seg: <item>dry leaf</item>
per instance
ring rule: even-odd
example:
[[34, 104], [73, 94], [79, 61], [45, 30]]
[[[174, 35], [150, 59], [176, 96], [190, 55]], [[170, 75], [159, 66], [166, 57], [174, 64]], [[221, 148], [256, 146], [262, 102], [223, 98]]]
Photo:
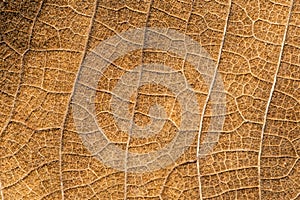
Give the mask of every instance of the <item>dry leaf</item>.
[[3, 199], [194, 199], [300, 199], [300, 193], [300, 144], [298, 136], [300, 132], [300, 0], [249, 1], [237, 0], [185, 1], [145, 0], [80, 0], [76, 1], [58, 0], [1, 0], [0, 8], [0, 194]]

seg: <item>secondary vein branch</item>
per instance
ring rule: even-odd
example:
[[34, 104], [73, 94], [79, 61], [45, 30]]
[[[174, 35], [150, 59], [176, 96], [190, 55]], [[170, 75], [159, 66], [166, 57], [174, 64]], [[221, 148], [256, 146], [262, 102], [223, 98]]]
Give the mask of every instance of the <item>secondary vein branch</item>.
[[276, 71], [274, 77], [272, 86], [268, 100], [264, 116], [264, 120], [263, 124], [262, 129], [260, 144], [258, 159], [258, 169], [259, 193], [259, 200], [263, 199], [262, 198], [261, 190], [262, 191], [261, 186], [262, 188], [261, 179], [261, 159], [262, 153], [263, 139], [266, 127], [267, 121], [267, 117], [273, 94], [275, 90], [276, 83], [283, 54], [284, 48], [288, 30], [288, 26], [290, 21], [293, 4], [293, 2], [292, 0], [287, 21], [285, 28], [285, 30], [281, 47], [280, 54], [278, 58], [278, 61]]

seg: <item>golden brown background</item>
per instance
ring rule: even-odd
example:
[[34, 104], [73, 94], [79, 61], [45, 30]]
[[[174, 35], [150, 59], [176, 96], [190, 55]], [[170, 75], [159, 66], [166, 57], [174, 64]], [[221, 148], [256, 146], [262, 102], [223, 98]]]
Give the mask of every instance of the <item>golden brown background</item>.
[[[42, 1], [22, 0], [0, 0], [0, 7], [0, 146], [0, 195], [4, 199], [194, 199], [300, 199], [300, 135], [300, 0], [279, 0], [233, 0], [192, 1], [186, 0], [81, 0], [48, 0]], [[210, 156], [196, 160], [197, 139], [174, 164], [158, 171], [147, 173], [124, 173], [108, 167], [92, 156], [83, 145], [75, 127], [70, 104], [75, 82], [84, 56], [101, 41], [131, 28], [141, 28], [146, 26], [174, 29], [191, 37], [209, 52], [223, 78], [226, 93], [227, 107], [225, 122], [219, 141]], [[205, 103], [209, 89], [203, 86], [201, 76], [179, 58], [173, 55], [145, 49], [131, 54], [117, 60], [115, 64], [123, 67], [123, 71], [111, 66], [106, 73], [107, 79], [101, 80], [99, 87], [111, 90], [126, 68], [147, 61], [160, 62], [174, 68], [183, 69], [190, 84], [198, 91], [197, 96], [201, 106], [200, 113], [204, 110], [203, 126], [201, 131], [204, 136], [211, 118], [211, 102]], [[141, 152], [160, 148], [171, 139], [175, 130], [172, 124], [167, 124], [161, 135], [144, 140], [128, 140], [128, 135], [119, 131], [109, 113], [103, 114], [102, 110], [107, 110], [111, 96], [107, 93], [97, 92], [98, 123], [105, 128], [109, 138], [123, 149], [127, 144], [131, 152]], [[167, 89], [155, 84], [139, 89], [137, 96], [132, 96], [132, 102], [138, 102], [134, 117], [136, 123], [147, 124], [147, 109], [154, 101], [164, 105], [174, 121], [178, 120], [176, 98], [171, 95]], [[103, 118], [111, 119], [104, 122]], [[158, 95], [146, 95], [153, 93]]]

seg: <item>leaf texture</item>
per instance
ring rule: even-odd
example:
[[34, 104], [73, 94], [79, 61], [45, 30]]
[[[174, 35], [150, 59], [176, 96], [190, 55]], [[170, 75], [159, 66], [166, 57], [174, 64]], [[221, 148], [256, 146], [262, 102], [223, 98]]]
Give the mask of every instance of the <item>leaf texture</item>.
[[[0, 6], [0, 195], [4, 199], [159, 199], [300, 199], [299, 144], [300, 121], [300, 0], [250, 0], [210, 0], [206, 1], [188, 0], [144, 0], [140, 1], [122, 0], [80, 0], [76, 1], [58, 0], [2, 0]], [[187, 113], [187, 127], [196, 127], [184, 132], [193, 136], [191, 142], [184, 140], [184, 150], [178, 158], [160, 156], [157, 163], [163, 167], [156, 169], [153, 162], [144, 167], [141, 160], [135, 160], [129, 156], [156, 152], [167, 147], [177, 136], [185, 115], [184, 109], [192, 111]], [[200, 72], [193, 66], [193, 61], [202, 56], [209, 68]], [[108, 144], [102, 145], [98, 130], [92, 131], [94, 121], [105, 134]], [[149, 136], [140, 138], [133, 134], [135, 127], [144, 127]], [[204, 51], [187, 54], [194, 43], [187, 45], [187, 41], [195, 41]], [[126, 35], [129, 30], [146, 30], [145, 35]], [[120, 158], [109, 149], [117, 148], [125, 154]], [[96, 66], [102, 60], [108, 67], [99, 70]], [[182, 76], [189, 89], [179, 84]], [[175, 141], [173, 145], [175, 153], [180, 151]], [[158, 66], [147, 67], [147, 63], [156, 63]], [[150, 44], [152, 40], [164, 41], [160, 43]], [[87, 109], [93, 104], [94, 114]], [[146, 170], [139, 172], [133, 171], [139, 167]], [[162, 49], [170, 40], [170, 48]], [[186, 36], [176, 40], [176, 34]], [[115, 165], [122, 165], [125, 169], [121, 170]], [[104, 162], [104, 158], [110, 158], [111, 162]], [[169, 66], [169, 71], [159, 66]], [[204, 156], [202, 149], [209, 151]], [[123, 119], [128, 114], [130, 120]], [[219, 129], [215, 123], [222, 124]], [[129, 43], [140, 48], [131, 47]], [[82, 121], [91, 122], [85, 125]]]

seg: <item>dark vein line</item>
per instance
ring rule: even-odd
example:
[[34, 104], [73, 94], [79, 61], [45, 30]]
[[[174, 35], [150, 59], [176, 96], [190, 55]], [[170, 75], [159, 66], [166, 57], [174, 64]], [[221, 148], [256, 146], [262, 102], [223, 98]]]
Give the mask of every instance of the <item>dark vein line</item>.
[[70, 105], [74, 94], [76, 84], [78, 80], [80, 72], [81, 72], [81, 67], [84, 61], [85, 55], [86, 57], [89, 41], [89, 40], [92, 30], [93, 24], [97, 9], [98, 1], [99, 0], [95, 0], [95, 5], [91, 19], [90, 25], [88, 31], [85, 47], [84, 49], [82, 58], [80, 62], [79, 69], [76, 75], [71, 93], [67, 106], [66, 113], [63, 119], [63, 120], [60, 137], [59, 159], [59, 163], [60, 179], [60, 186], [62, 198], [62, 200], [64, 200], [64, 189], [63, 182], [62, 165], [62, 161], [63, 137], [63, 132], [65, 128], [67, 120], [67, 117], [70, 109]]
[[267, 118], [268, 113], [272, 98], [275, 88], [281, 62], [283, 55], [284, 48], [288, 30], [288, 28], [291, 16], [294, 1], [292, 0], [286, 25], [282, 43], [279, 57], [278, 58], [278, 65], [275, 73], [273, 82], [266, 108], [264, 117], [264, 121], [262, 129], [261, 139], [259, 151], [258, 160], [258, 170], [259, 186], [258, 184], [259, 190], [259, 200], [263, 199], [262, 198], [262, 193], [261, 195], [262, 190], [261, 177], [261, 162], [262, 150], [264, 134], [266, 128]]
[[214, 83], [217, 76], [218, 68], [220, 63], [222, 52], [224, 45], [229, 18], [231, 9], [232, 2], [230, 0], [229, 4], [229, 8], [228, 13], [223, 32], [223, 37], [219, 52], [218, 58], [212, 81], [210, 86], [206, 100], [202, 111], [201, 116], [199, 128], [197, 143], [197, 167], [198, 177], [200, 196], [200, 200], [204, 199], [203, 198], [202, 193], [201, 179], [200, 164], [199, 151], [200, 153], [200, 142], [201, 134], [203, 126], [203, 122], [206, 109], [210, 98], [211, 92], [213, 88]]

